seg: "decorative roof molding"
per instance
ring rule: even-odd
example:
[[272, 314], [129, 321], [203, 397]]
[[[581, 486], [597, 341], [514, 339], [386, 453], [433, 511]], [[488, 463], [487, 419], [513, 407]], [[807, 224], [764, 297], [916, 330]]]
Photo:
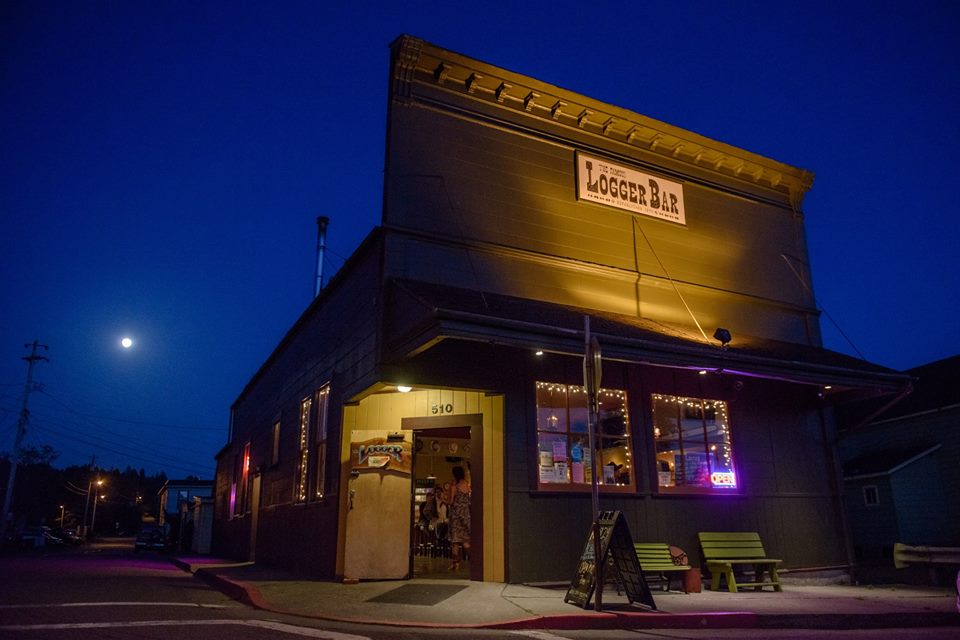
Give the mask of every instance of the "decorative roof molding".
[[520, 114], [573, 129], [686, 164], [743, 182], [752, 183], [790, 195], [792, 204], [798, 202], [813, 183], [812, 173], [606, 103], [442, 49], [411, 36], [402, 36], [395, 43], [396, 68], [394, 74], [396, 95], [403, 100], [410, 99], [411, 85], [418, 83], [459, 93], [470, 98], [513, 110]]

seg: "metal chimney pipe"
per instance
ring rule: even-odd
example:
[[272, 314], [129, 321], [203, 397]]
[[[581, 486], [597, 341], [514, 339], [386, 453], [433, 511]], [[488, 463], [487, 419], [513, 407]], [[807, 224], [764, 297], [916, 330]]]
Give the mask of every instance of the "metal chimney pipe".
[[318, 296], [323, 287], [323, 262], [326, 240], [326, 232], [329, 221], [329, 218], [325, 216], [320, 216], [316, 218], [317, 228], [317, 244], [316, 255], [317, 259], [316, 270], [315, 297]]

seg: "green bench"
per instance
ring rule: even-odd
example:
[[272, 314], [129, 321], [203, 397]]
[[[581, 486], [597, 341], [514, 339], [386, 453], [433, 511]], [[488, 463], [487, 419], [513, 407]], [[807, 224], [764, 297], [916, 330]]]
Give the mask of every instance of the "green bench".
[[685, 572], [691, 569], [691, 565], [678, 565], [674, 563], [670, 548], [666, 543], [634, 543], [635, 550], [641, 569], [645, 573], [656, 573], [664, 582], [664, 589], [669, 591], [669, 572]]
[[[758, 533], [754, 532], [702, 532], [698, 534], [706, 566], [712, 575], [711, 591], [719, 591], [722, 577], [726, 578], [728, 592], [737, 592], [740, 587], [754, 587], [758, 592], [765, 586], [772, 586], [776, 592], [782, 591], [777, 570], [781, 560], [767, 557]], [[738, 582], [736, 578], [734, 568], [753, 568], [753, 582]], [[764, 580], [764, 573], [769, 574], [769, 580]]]

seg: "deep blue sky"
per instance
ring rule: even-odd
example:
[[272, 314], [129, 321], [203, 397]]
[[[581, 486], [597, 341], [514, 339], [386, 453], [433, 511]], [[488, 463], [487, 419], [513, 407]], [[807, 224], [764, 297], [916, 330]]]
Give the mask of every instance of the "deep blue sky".
[[[23, 344], [38, 339], [51, 347], [35, 373], [45, 390], [30, 397], [34, 416], [25, 444], [50, 444], [61, 453], [59, 464], [98, 463], [212, 477], [215, 452], [224, 444], [230, 403], [311, 299], [317, 214], [331, 217], [329, 269], [336, 269], [380, 218], [389, 43], [401, 32], [814, 172], [817, 178], [803, 206], [818, 300], [866, 359], [898, 370], [956, 354], [960, 295], [956, 158], [960, 145], [960, 13], [955, 2], [568, 2], [252, 2], [30, 2], [3, 2], [0, 63], [0, 450], [11, 449], [25, 367]], [[826, 317], [822, 322], [827, 348], [857, 354]], [[129, 352], [117, 345], [124, 333], [137, 340]]]

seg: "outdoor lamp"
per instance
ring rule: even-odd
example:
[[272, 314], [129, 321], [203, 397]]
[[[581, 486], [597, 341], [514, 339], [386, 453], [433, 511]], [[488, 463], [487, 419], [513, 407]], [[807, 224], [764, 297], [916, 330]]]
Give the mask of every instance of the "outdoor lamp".
[[730, 331], [724, 328], [717, 328], [714, 333], [713, 336], [716, 340], [720, 341], [722, 346], [725, 347], [731, 342], [732, 338]]

